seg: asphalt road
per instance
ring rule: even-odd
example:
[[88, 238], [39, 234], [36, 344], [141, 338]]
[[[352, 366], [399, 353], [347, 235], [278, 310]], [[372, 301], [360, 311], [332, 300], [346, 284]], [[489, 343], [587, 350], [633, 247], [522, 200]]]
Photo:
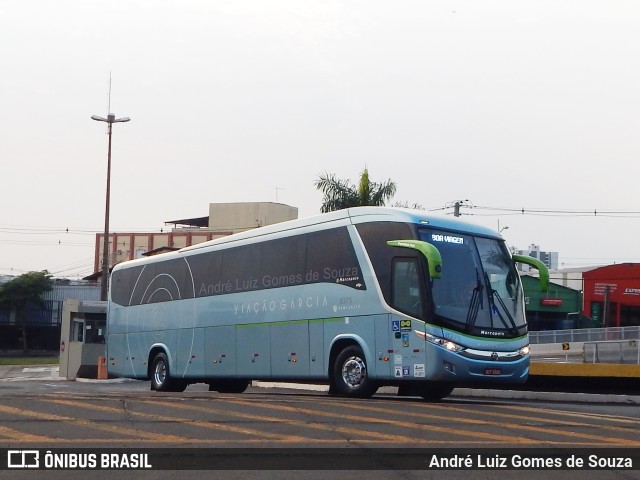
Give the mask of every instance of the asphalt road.
[[[89, 443], [124, 446], [141, 445], [248, 446], [252, 445], [347, 446], [352, 443], [388, 446], [407, 445], [445, 446], [504, 445], [523, 444], [537, 446], [560, 445], [579, 445], [600, 446], [605, 443], [599, 433], [592, 435], [589, 430], [605, 428], [599, 424], [606, 421], [621, 426], [613, 444], [621, 446], [640, 446], [640, 409], [635, 405], [613, 405], [606, 403], [564, 403], [509, 398], [510, 392], [496, 392], [496, 397], [482, 399], [453, 396], [440, 403], [427, 403], [419, 399], [380, 394], [369, 400], [345, 399], [314, 391], [251, 387], [246, 393], [237, 395], [208, 392], [205, 385], [192, 385], [182, 394], [150, 392], [149, 382], [131, 381], [81, 382], [53, 381], [46, 378], [40, 380], [1, 382], [0, 387], [0, 423], [5, 430], [0, 432], [0, 445], [3, 437], [13, 442], [80, 445]], [[549, 431], [535, 425], [541, 422], [553, 426]]]
[[[246, 452], [238, 457], [240, 471], [208, 471], [208, 475], [217, 478], [294, 478], [293, 471], [258, 468], [245, 453], [258, 450], [252, 461], [265, 460], [263, 454], [268, 449], [280, 453], [293, 449], [337, 449], [358, 454], [345, 460], [370, 459], [374, 470], [366, 474], [368, 479], [405, 478], [439, 478], [438, 472], [449, 479], [472, 478], [540, 478], [621, 479], [640, 478], [640, 470], [609, 469], [594, 471], [500, 471], [495, 469], [475, 470], [428, 471], [404, 470], [395, 460], [385, 457], [388, 448], [404, 451], [420, 447], [420, 452], [445, 451], [467, 454], [484, 447], [494, 451], [532, 452], [539, 448], [559, 454], [570, 452], [591, 452], [606, 447], [622, 452], [640, 452], [640, 410], [634, 402], [618, 403], [605, 401], [609, 395], [594, 402], [583, 396], [578, 403], [569, 396], [562, 398], [524, 398], [522, 392], [486, 391], [484, 399], [465, 390], [438, 403], [428, 403], [419, 399], [382, 393], [367, 401], [328, 396], [324, 391], [254, 387], [243, 394], [221, 394], [207, 391], [205, 385], [193, 385], [181, 394], [151, 392], [147, 381], [63, 382], [46, 370], [6, 372], [0, 384], [0, 448], [33, 449], [125, 448], [132, 452], [147, 448], [194, 452], [199, 448], [208, 448], [211, 456], [226, 448], [231, 452]], [[74, 478], [121, 478], [112, 472], [35, 471], [29, 472], [0, 471], [0, 478]], [[323, 470], [308, 470], [297, 464], [296, 479], [327, 478], [362, 478], [363, 472], [345, 469], [344, 458], [327, 456], [324, 467], [344, 470], [337, 476]], [[136, 472], [135, 478], [175, 478], [164, 471]], [[202, 471], [180, 470], [180, 479], [202, 478]]]
[[251, 387], [245, 394], [221, 394], [195, 389], [180, 394], [149, 392], [147, 382], [103, 385], [86, 384], [80, 388], [66, 382], [51, 386], [44, 384], [31, 393], [8, 393], [0, 396], [0, 445], [8, 447], [31, 445], [80, 447], [91, 445], [98, 447], [263, 447], [427, 447], [509, 447], [513, 446], [554, 448], [575, 447], [640, 447], [640, 410], [635, 406], [619, 406], [583, 404], [554, 404], [505, 400], [482, 400], [451, 398], [439, 403], [428, 403], [415, 398], [380, 395], [368, 400], [349, 399], [329, 396], [320, 392], [305, 392]]

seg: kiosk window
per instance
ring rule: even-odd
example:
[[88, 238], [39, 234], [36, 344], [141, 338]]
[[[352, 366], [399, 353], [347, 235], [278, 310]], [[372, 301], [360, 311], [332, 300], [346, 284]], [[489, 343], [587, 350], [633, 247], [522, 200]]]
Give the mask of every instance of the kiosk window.
[[104, 334], [104, 320], [86, 320], [85, 335], [85, 343], [89, 343], [98, 344], [105, 343]]
[[78, 320], [73, 320], [72, 323], [72, 341], [81, 342], [85, 341], [84, 340], [84, 321]]

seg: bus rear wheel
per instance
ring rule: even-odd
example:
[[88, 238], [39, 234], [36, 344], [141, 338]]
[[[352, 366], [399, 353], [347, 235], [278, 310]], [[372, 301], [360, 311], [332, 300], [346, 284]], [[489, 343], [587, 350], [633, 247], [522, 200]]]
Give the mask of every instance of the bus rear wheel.
[[349, 397], [362, 398], [367, 398], [372, 396], [376, 392], [378, 387], [376, 383], [369, 378], [368, 371], [364, 354], [361, 348], [356, 345], [350, 345], [345, 348], [338, 354], [334, 363], [332, 371], [330, 393], [335, 393]]
[[187, 383], [185, 382], [171, 377], [168, 359], [165, 353], [158, 353], [154, 358], [151, 371], [151, 390], [163, 392], [181, 392], [186, 389]]

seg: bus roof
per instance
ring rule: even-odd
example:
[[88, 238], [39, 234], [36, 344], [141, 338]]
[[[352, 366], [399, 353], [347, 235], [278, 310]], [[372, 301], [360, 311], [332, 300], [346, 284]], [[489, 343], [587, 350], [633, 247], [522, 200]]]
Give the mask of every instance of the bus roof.
[[393, 221], [427, 225], [448, 230], [462, 231], [477, 235], [500, 238], [498, 233], [488, 228], [460, 220], [455, 217], [430, 214], [424, 211], [393, 207], [355, 207], [279, 223], [219, 238], [206, 242], [183, 248], [181, 252], [193, 250], [215, 244], [222, 244], [282, 232], [318, 225], [333, 223], [350, 224], [355, 224], [382, 221]]
[[124, 262], [127, 266], [142, 262], [146, 263], [166, 260], [184, 253], [216, 245], [222, 245], [248, 239], [300, 229], [313, 226], [336, 224], [341, 225], [391, 221], [418, 224], [454, 231], [465, 232], [472, 234], [495, 238], [502, 238], [496, 231], [450, 216], [436, 215], [420, 210], [416, 210], [394, 207], [353, 207], [336, 211], [284, 222], [257, 228], [186, 247], [175, 252]]

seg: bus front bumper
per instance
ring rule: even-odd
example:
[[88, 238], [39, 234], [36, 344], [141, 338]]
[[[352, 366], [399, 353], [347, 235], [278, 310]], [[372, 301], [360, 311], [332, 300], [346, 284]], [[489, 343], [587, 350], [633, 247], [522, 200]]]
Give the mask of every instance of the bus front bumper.
[[474, 352], [470, 355], [466, 351], [454, 352], [441, 348], [435, 347], [435, 355], [428, 357], [434, 360], [430, 362], [429, 375], [430, 379], [437, 381], [460, 383], [509, 383], [520, 384], [526, 382], [529, 371], [529, 355], [510, 355], [500, 356], [501, 352], [487, 352], [486, 358], [498, 357], [498, 360], [487, 360]]

